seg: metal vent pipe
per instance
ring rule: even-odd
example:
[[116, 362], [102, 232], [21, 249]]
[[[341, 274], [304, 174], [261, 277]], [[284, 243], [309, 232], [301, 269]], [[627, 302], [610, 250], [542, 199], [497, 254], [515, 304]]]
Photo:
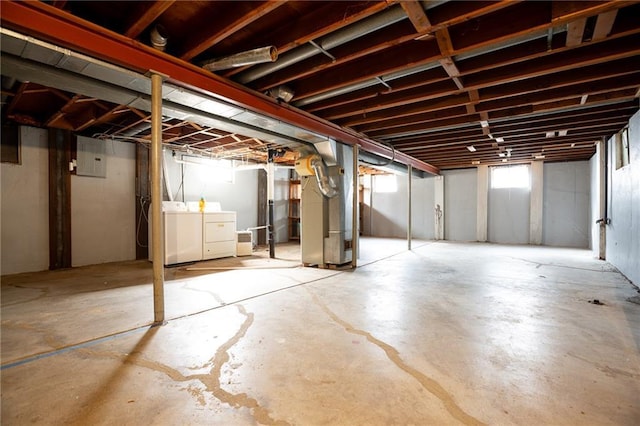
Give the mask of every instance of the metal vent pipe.
[[[329, 34], [315, 42], [319, 46], [324, 50], [328, 50], [336, 47], [407, 18], [407, 16], [404, 11], [399, 5], [388, 9], [371, 17], [352, 24], [342, 29]], [[305, 44], [282, 55], [277, 62], [256, 67], [238, 74], [236, 80], [242, 84], [246, 84], [279, 70], [316, 55], [322, 52], [311, 44]]]
[[239, 53], [225, 57], [207, 61], [202, 64], [203, 68], [209, 71], [216, 71], [230, 68], [269, 62], [274, 62], [278, 57], [277, 49], [273, 46], [268, 46]]

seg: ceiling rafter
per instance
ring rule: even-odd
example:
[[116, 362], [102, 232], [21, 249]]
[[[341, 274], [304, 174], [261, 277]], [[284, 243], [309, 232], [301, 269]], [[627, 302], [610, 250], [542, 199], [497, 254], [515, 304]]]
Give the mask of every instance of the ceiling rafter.
[[251, 13], [247, 13], [220, 29], [201, 38], [197, 39], [186, 47], [181, 55], [181, 59], [188, 61], [195, 57], [241, 29], [286, 3], [284, 0], [268, 0], [258, 4], [255, 4]]
[[175, 0], [156, 0], [154, 1], [148, 1], [148, 7], [143, 11], [142, 15], [138, 16], [125, 31], [124, 36], [132, 38], [136, 38], [168, 9], [175, 3]]

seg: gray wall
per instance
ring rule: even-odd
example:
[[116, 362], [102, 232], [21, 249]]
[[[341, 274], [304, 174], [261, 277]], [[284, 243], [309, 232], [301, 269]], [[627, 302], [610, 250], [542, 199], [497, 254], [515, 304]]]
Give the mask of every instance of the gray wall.
[[475, 241], [477, 237], [476, 235], [477, 195], [477, 169], [468, 169], [443, 171], [444, 181], [444, 214], [445, 236], [445, 240], [464, 241]]
[[640, 282], [640, 231], [640, 111], [631, 118], [629, 126], [630, 164], [615, 171], [615, 145], [612, 139], [608, 141], [609, 146], [608, 165], [609, 170], [608, 183], [608, 216], [612, 222], [607, 226], [606, 243], [606, 259], [614, 265], [628, 278], [638, 286]]
[[[397, 178], [397, 192], [383, 193], [375, 192], [377, 176], [371, 176], [374, 191], [372, 195], [370, 190], [365, 188], [362, 213], [363, 219], [363, 234], [378, 237], [407, 238], [407, 200], [408, 182], [407, 175], [399, 174]], [[434, 177], [420, 178], [412, 177], [412, 237], [420, 239], [434, 239]]]
[[45, 270], [49, 267], [48, 154], [48, 134], [46, 130], [22, 126], [20, 130], [22, 164], [2, 163], [0, 167], [0, 188], [1, 204], [0, 208], [1, 236], [0, 254], [1, 260], [0, 274], [9, 274]]
[[72, 266], [77, 266], [135, 259], [135, 232], [136, 228], [135, 215], [135, 144], [110, 140], [104, 142], [106, 146], [107, 169], [106, 178], [71, 175], [71, 222]]
[[527, 188], [492, 188], [489, 184], [488, 219], [488, 241], [496, 243], [511, 244], [529, 244], [529, 234], [530, 190]]
[[412, 178], [412, 234], [414, 238], [423, 239], [435, 239], [434, 187], [435, 177], [429, 177], [425, 178]]
[[554, 246], [589, 248], [591, 227], [590, 196], [591, 181], [590, 176], [590, 164], [586, 161], [578, 162], [550, 163], [544, 163], [543, 214], [543, 245]]

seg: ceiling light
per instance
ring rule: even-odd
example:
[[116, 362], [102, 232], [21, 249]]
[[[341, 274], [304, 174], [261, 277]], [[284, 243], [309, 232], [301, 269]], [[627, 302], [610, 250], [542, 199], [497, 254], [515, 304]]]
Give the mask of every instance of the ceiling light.
[[488, 121], [484, 120], [481, 120], [480, 122], [481, 126], [485, 128], [489, 127], [489, 125]]
[[476, 148], [472, 145], [465, 147], [471, 152], [476, 152]]
[[558, 136], [566, 136], [568, 132], [568, 130], [562, 130], [558, 131]]
[[478, 160], [474, 160], [470, 163], [473, 165], [479, 165], [480, 163], [480, 161]]
[[544, 159], [545, 157], [546, 156], [542, 154], [541, 154], [534, 155], [534, 158], [537, 159]]
[[505, 157], [506, 154], [502, 152], [501, 151], [498, 155], [500, 156], [498, 157]]
[[576, 143], [572, 143], [571, 146], [573, 149], [576, 145]]
[[551, 132], [546, 132], [546, 138], [550, 138], [555, 137], [555, 131], [549, 131]]
[[506, 163], [508, 160], [506, 158], [501, 160], [503, 161], [501, 162]]
[[512, 148], [508, 148], [506, 149], [507, 155], [507, 157], [511, 157], [511, 154]]
[[504, 138], [500, 137], [498, 137], [494, 139], [497, 141], [495, 142], [502, 143], [504, 142]]

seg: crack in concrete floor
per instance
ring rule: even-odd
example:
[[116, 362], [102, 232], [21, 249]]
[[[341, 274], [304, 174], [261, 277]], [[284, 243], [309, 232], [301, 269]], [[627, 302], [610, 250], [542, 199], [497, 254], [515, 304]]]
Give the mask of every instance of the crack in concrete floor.
[[341, 326], [349, 333], [359, 335], [364, 337], [371, 343], [379, 347], [396, 366], [417, 380], [423, 388], [440, 400], [448, 412], [457, 420], [466, 425], [479, 426], [486, 424], [467, 413], [460, 407], [456, 403], [453, 396], [435, 380], [427, 376], [423, 373], [412, 367], [403, 361], [398, 350], [392, 346], [376, 338], [368, 332], [363, 330], [358, 329], [341, 318], [336, 314], [310, 289], [306, 289], [309, 293], [316, 304], [336, 323]]
[[[235, 408], [247, 408], [257, 423], [266, 425], [289, 426], [288, 422], [272, 418], [268, 409], [260, 405], [258, 401], [244, 393], [234, 394], [222, 388], [222, 367], [230, 361], [229, 351], [244, 337], [254, 321], [254, 314], [246, 311], [243, 305], [235, 305], [239, 312], [245, 319], [236, 333], [228, 340], [219, 347], [213, 357], [199, 369], [212, 366], [208, 374], [199, 374], [185, 375], [176, 369], [160, 362], [145, 358], [141, 350], [135, 350], [128, 354], [84, 348], [77, 351], [87, 355], [112, 359], [123, 359], [123, 363], [144, 368], [164, 374], [175, 382], [184, 382], [196, 380], [200, 381], [213, 396], [221, 402]], [[201, 391], [192, 386], [184, 389], [202, 405], [206, 405]], [[206, 292], [213, 295], [219, 301], [219, 296], [212, 292]]]

